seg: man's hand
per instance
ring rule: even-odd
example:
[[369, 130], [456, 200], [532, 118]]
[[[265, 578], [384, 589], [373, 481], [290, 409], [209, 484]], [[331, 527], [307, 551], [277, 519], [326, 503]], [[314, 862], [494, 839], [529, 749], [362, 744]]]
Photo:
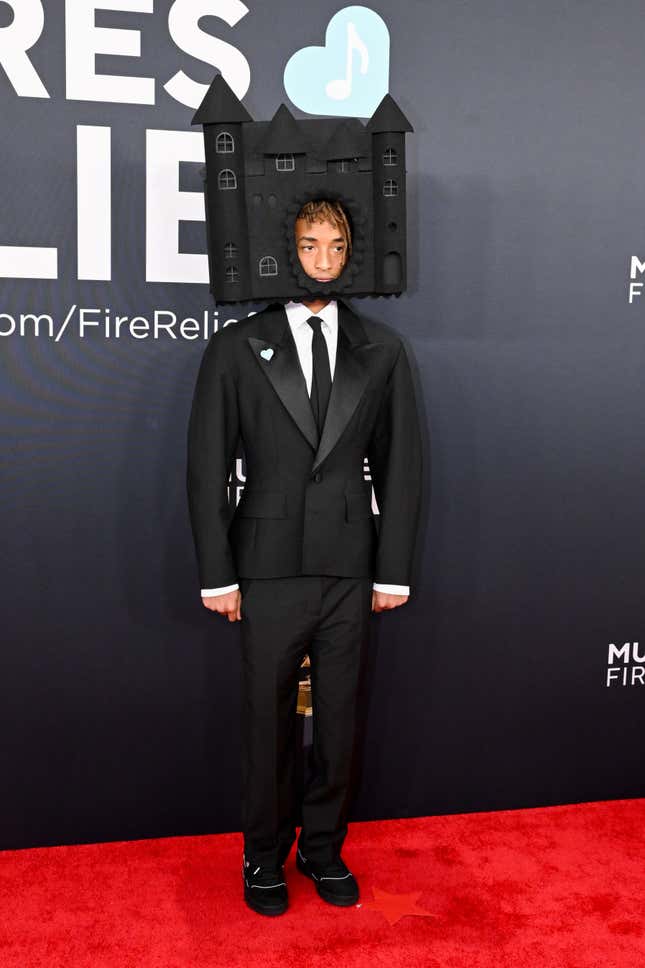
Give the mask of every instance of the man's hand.
[[239, 589], [222, 594], [214, 596], [202, 597], [202, 601], [205, 607], [210, 610], [227, 616], [230, 623], [241, 619], [241, 593]]
[[393, 594], [380, 591], [372, 590], [372, 610], [376, 612], [392, 609], [404, 604], [408, 601], [409, 596]]

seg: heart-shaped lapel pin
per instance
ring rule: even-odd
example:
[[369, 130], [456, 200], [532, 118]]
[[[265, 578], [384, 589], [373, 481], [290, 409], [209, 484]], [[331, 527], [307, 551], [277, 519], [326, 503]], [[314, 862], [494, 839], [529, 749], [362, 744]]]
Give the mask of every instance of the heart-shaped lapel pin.
[[274, 353], [273, 348], [265, 348], [260, 351], [260, 356], [267, 361], [271, 359]]

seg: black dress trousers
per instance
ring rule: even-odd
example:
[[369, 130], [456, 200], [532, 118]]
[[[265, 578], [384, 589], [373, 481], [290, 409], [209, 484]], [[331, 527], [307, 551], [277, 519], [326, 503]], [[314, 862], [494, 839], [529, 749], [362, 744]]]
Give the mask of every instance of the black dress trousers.
[[[302, 828], [298, 844], [306, 858], [325, 865], [339, 855], [347, 832], [347, 818], [356, 735], [356, 701], [364, 651], [368, 642], [373, 578], [359, 577], [302, 576], [264, 579], [240, 579], [241, 601], [241, 637], [243, 680], [242, 729], [242, 819], [245, 858], [266, 865], [283, 865], [295, 839], [295, 828], [301, 817]], [[296, 714], [300, 667], [305, 653], [310, 656], [313, 716], [313, 762], [301, 805], [296, 802]]]

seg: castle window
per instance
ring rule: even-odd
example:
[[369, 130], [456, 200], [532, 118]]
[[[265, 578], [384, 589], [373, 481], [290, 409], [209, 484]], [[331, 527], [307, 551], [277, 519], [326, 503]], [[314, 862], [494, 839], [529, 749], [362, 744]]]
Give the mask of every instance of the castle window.
[[353, 168], [353, 159], [341, 159], [336, 162], [336, 171], [339, 173], [343, 173], [350, 172]]
[[234, 140], [232, 136], [229, 132], [222, 132], [217, 135], [216, 142], [216, 153], [230, 153], [234, 152]]
[[384, 182], [383, 191], [384, 196], [389, 197], [394, 197], [398, 195], [398, 182], [393, 179], [389, 179]]
[[269, 276], [276, 276], [278, 273], [278, 267], [276, 259], [272, 256], [264, 256], [259, 261], [259, 275], [264, 277]]
[[383, 156], [383, 162], [384, 166], [396, 166], [398, 163], [398, 154], [396, 150], [390, 147], [385, 149]]
[[224, 169], [219, 172], [218, 179], [218, 187], [220, 190], [233, 189], [237, 189], [237, 182], [235, 173], [230, 169]]
[[290, 153], [281, 153], [276, 156], [275, 162], [277, 171], [295, 171], [295, 162], [294, 155]]
[[225, 273], [226, 282], [237, 282], [239, 279], [239, 272], [237, 266], [227, 266]]
[[224, 246], [224, 259], [231, 259], [236, 258], [237, 254], [237, 246], [231, 242], [227, 242]]

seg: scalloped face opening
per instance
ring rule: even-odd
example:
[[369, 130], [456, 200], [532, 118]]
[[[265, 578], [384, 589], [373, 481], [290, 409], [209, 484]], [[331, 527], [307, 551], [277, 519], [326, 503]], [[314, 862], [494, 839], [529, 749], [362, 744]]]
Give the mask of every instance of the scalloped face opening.
[[345, 293], [352, 288], [354, 280], [363, 263], [366, 241], [364, 231], [365, 220], [356, 201], [351, 198], [337, 194], [326, 193], [324, 197], [340, 203], [346, 215], [351, 235], [351, 252], [339, 274], [328, 281], [322, 281], [308, 274], [299, 254], [295, 228], [298, 214], [307, 202], [320, 200], [320, 193], [308, 192], [287, 207], [284, 222], [284, 228], [287, 239], [290, 268], [290, 273], [301, 293], [311, 297], [332, 298]]

